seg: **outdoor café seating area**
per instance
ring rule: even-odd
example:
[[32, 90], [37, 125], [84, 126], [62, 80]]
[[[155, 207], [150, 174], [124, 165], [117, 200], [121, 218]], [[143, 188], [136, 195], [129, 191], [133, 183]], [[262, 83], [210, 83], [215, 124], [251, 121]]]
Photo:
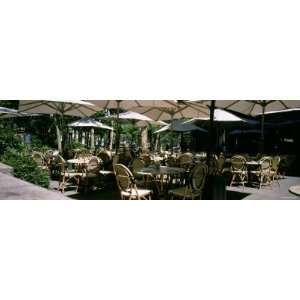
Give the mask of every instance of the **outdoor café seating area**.
[[246, 186], [258, 189], [267, 188], [271, 190], [275, 186], [280, 185], [280, 181], [284, 178], [284, 168], [282, 168], [280, 156], [262, 156], [252, 157], [246, 154], [238, 154], [226, 158], [222, 152], [219, 156], [213, 154], [209, 161], [205, 152], [200, 153], [184, 152], [172, 153], [168, 151], [156, 152], [146, 152], [134, 153], [128, 148], [123, 148], [119, 154], [107, 150], [91, 151], [75, 149], [71, 158], [63, 158], [56, 150], [48, 150], [44, 153], [33, 151], [32, 156], [41, 168], [49, 171], [53, 183], [52, 188], [63, 193], [85, 196], [87, 193], [106, 194], [114, 189], [121, 199], [145, 199], [203, 199], [213, 195], [206, 190], [207, 181], [214, 177], [222, 178], [221, 183], [218, 187], [226, 197], [226, 186], [239, 188], [242, 193]]
[[[289, 197], [289, 191], [295, 195], [300, 181], [292, 178], [299, 178], [299, 140], [297, 135], [290, 135], [297, 126], [299, 101], [285, 101], [282, 107], [280, 102], [270, 100], [252, 101], [248, 100], [226, 101], [115, 100], [69, 101], [42, 100], [38, 101], [18, 101], [18, 109], [3, 109], [0, 115], [0, 128], [5, 136], [7, 126], [11, 135], [7, 139], [7, 147], [0, 151], [0, 162], [13, 166], [15, 176], [74, 199], [171, 200], [232, 199], [244, 199], [250, 194], [258, 194], [263, 191], [271, 195]], [[35, 163], [29, 169], [36, 173], [35, 177], [22, 169], [20, 164], [31, 164], [30, 159]], [[290, 111], [296, 119], [291, 123], [286, 122], [286, 114]], [[27, 132], [32, 132], [40, 139], [37, 144]], [[287, 148], [285, 143], [289, 143], [294, 147]], [[276, 121], [272, 123], [273, 113]], [[264, 114], [259, 114], [261, 107]], [[236, 135], [241, 130], [242, 135]], [[18, 145], [18, 150], [14, 149]]]

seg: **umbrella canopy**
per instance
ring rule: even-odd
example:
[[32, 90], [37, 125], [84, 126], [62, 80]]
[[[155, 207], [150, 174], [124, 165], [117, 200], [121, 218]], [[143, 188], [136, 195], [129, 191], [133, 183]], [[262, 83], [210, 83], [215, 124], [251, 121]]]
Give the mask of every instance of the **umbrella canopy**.
[[92, 104], [85, 101], [77, 100], [19, 100], [19, 112], [34, 113], [42, 114], [59, 115], [61, 116], [61, 124], [59, 125], [57, 119], [55, 122], [57, 134], [58, 149], [61, 153], [63, 149], [62, 145], [61, 130], [63, 133], [64, 127], [64, 120], [63, 116], [65, 115], [81, 117], [85, 117], [93, 115], [97, 112], [97, 108]]
[[230, 110], [238, 112], [247, 115], [251, 115], [253, 116], [273, 111], [277, 111], [294, 108], [300, 108], [300, 100], [216, 100], [216, 107]]
[[211, 101], [205, 100], [200, 102], [204, 104], [211, 105], [212, 101], [216, 107], [225, 109], [241, 113], [245, 115], [251, 115], [253, 116], [261, 114], [261, 152], [264, 153], [264, 125], [265, 113], [272, 111], [277, 111], [300, 107], [300, 100], [215, 100]]
[[136, 126], [139, 127], [144, 127], [148, 125], [149, 124], [159, 126], [163, 126], [167, 125], [167, 123], [163, 121], [156, 121], [153, 120], [149, 121], [140, 121], [136, 122]]
[[144, 115], [140, 114], [136, 112], [128, 111], [125, 112], [121, 113], [120, 112], [119, 116], [115, 115], [113, 115], [105, 117], [105, 119], [116, 119], [118, 118], [124, 120], [131, 120], [144, 121], [149, 122], [153, 121], [152, 119]]
[[177, 105], [176, 101], [166, 100], [90, 100], [91, 103], [101, 108], [102, 109], [117, 109], [116, 121], [117, 125], [116, 136], [116, 151], [119, 152], [120, 136], [119, 120], [120, 114], [120, 109], [127, 110], [132, 110], [137, 107], [140, 108], [154, 108], [152, 107], [159, 108], [173, 108]]
[[109, 126], [102, 123], [101, 122], [91, 118], [83, 118], [83, 119], [73, 122], [68, 125], [69, 127], [86, 128], [96, 128], [109, 130], [113, 130], [113, 128]]
[[261, 132], [260, 130], [252, 129], [247, 130], [243, 130], [237, 129], [238, 130], [234, 130], [230, 132], [229, 131], [229, 135], [235, 135], [250, 134], [260, 134]]
[[[167, 125], [165, 122], [161, 121], [155, 121], [145, 115], [135, 112], [131, 111], [127, 111], [119, 114], [119, 119], [122, 120], [132, 120], [137, 121], [136, 124], [139, 127], [143, 127], [148, 125], [149, 124], [162, 126], [163, 125]], [[117, 115], [113, 115], [105, 117], [105, 119], [117, 119]]]
[[154, 107], [159, 108], [163, 107], [165, 108], [176, 107], [176, 101], [168, 100], [89, 100], [89, 102], [103, 109], [114, 109], [131, 110], [131, 108], [136, 107]]
[[9, 118], [22, 117], [26, 117], [39, 116], [39, 114], [34, 114], [17, 112], [19, 111], [17, 110], [4, 107], [0, 107], [0, 118]]
[[0, 118], [6, 118], [15, 117], [19, 115], [19, 114], [17, 110], [4, 107], [0, 107]]
[[[209, 113], [208, 107], [202, 104], [203, 103], [198, 103], [190, 101], [178, 100], [180, 101], [173, 102], [176, 106], [168, 107], [136, 107], [131, 110], [138, 112], [147, 116], [156, 121], [164, 120], [171, 120], [170, 130], [173, 131], [173, 120], [178, 119], [198, 117], [208, 117]], [[173, 152], [173, 141], [171, 138], [172, 150]]]
[[86, 101], [78, 100], [19, 100], [19, 112], [33, 113], [44, 114], [53, 114], [74, 116], [81, 117], [85, 117], [90, 116], [101, 110], [92, 104]]
[[[221, 122], [219, 123], [226, 122], [240, 122], [256, 124], [258, 123], [257, 121], [239, 117], [233, 114], [222, 109], [215, 109], [214, 114], [214, 122]], [[187, 123], [193, 122], [196, 121], [208, 121], [211, 119], [208, 117], [203, 117], [201, 118], [194, 118], [186, 122]]]
[[175, 105], [168, 107], [136, 107], [132, 109], [132, 110], [140, 113], [147, 116], [152, 119], [156, 121], [162, 120], [164, 121], [176, 119], [191, 118], [209, 117], [209, 111], [207, 107], [203, 104], [189, 101], [178, 101], [174, 103]]
[[172, 127], [172, 131], [179, 132], [185, 132], [194, 131], [196, 130], [201, 131], [207, 133], [207, 130], [206, 130], [195, 125], [190, 123], [186, 123], [180, 120], [175, 120], [174, 119], [173, 124], [169, 124], [154, 132], [156, 133], [160, 133], [166, 131], [171, 130], [171, 126]]

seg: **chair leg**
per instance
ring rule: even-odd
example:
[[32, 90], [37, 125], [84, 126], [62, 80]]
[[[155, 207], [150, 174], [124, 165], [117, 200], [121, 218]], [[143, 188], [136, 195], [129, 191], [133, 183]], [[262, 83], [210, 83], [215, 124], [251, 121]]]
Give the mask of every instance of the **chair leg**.
[[230, 185], [231, 187], [236, 177], [236, 174], [233, 174], [232, 179]]

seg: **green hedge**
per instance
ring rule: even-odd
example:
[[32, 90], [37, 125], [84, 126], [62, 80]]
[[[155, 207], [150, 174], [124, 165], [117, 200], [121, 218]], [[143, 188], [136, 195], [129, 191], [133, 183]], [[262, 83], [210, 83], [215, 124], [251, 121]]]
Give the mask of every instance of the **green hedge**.
[[12, 148], [20, 151], [25, 148], [24, 147], [21, 138], [18, 137], [14, 131], [7, 128], [0, 128], [0, 156], [4, 154], [8, 148]]
[[40, 186], [48, 189], [50, 183], [49, 176], [48, 172], [41, 169], [37, 164], [32, 158], [29, 152], [25, 151], [27, 150], [18, 151], [19, 150], [8, 148], [1, 158], [2, 162], [13, 167], [14, 169], [14, 176], [21, 179]]

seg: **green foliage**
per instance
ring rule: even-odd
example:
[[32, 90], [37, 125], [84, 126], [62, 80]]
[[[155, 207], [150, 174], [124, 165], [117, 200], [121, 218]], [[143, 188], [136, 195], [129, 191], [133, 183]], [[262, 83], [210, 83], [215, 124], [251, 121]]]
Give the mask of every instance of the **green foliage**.
[[76, 141], [72, 141], [68, 146], [69, 149], [79, 149], [84, 150], [85, 148], [85, 146], [81, 143]]
[[0, 106], [14, 109], [18, 109], [18, 107], [19, 101], [17, 100], [0, 100]]
[[13, 148], [17, 150], [21, 150], [25, 147], [24, 146], [20, 137], [18, 137], [14, 131], [10, 129], [6, 128], [0, 128], [0, 155], [3, 155], [8, 148]]
[[15, 149], [8, 148], [5, 153], [1, 158], [2, 162], [13, 167], [14, 169], [14, 176], [23, 180], [27, 181], [45, 188], [49, 188], [49, 173], [41, 169], [33, 159], [30, 154], [27, 150], [19, 151]]
[[137, 142], [138, 141], [139, 133], [139, 128], [134, 125], [135, 124], [128, 123], [127, 124], [123, 124], [120, 126], [120, 130], [122, 137], [122, 139], [124, 139], [130, 142], [131, 143]]

